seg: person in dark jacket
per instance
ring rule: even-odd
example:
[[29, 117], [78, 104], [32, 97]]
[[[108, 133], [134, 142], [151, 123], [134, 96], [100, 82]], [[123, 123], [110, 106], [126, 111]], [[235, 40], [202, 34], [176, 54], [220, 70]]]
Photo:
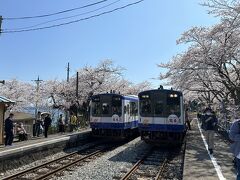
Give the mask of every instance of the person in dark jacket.
[[9, 146], [7, 145], [11, 146], [13, 141], [14, 136], [13, 135], [13, 120], [14, 114], [10, 113], [9, 117], [5, 120], [5, 132], [6, 136], [5, 141], [5, 146]]
[[48, 130], [51, 125], [52, 119], [50, 118], [50, 114], [46, 114], [48, 115], [44, 118], [44, 133], [46, 139], [48, 135]]
[[34, 132], [33, 130], [33, 135], [35, 138], [35, 136], [39, 137], [39, 136], [41, 129], [42, 116], [40, 110], [37, 115], [37, 117], [33, 126]]
[[203, 126], [202, 126], [205, 131], [205, 136], [208, 146], [208, 150], [210, 154], [213, 154], [214, 140], [214, 131], [217, 124], [217, 120], [216, 116], [215, 116], [213, 111], [209, 108], [208, 107], [205, 111], [205, 114], [202, 119]]
[[64, 122], [63, 116], [61, 113], [60, 116], [58, 120], [59, 131], [61, 134], [65, 133], [65, 128], [64, 127], [65, 123]]
[[200, 122], [201, 120], [201, 116], [202, 116], [200, 112], [198, 112], [197, 114], [197, 118]]
[[232, 141], [232, 143], [230, 147], [231, 152], [233, 153], [236, 161], [237, 167], [237, 180], [240, 180], [240, 119], [235, 119], [235, 120], [231, 126], [229, 134], [229, 137]]
[[189, 118], [189, 114], [188, 113], [189, 109], [187, 108], [185, 111], [185, 120], [187, 124], [188, 130], [191, 130], [191, 123], [190, 125], [191, 122]]

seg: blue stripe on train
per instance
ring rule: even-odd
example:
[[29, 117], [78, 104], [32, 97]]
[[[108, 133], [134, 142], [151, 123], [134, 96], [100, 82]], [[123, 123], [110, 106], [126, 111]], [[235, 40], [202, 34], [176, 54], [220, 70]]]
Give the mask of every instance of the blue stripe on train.
[[181, 132], [185, 131], [186, 128], [185, 125], [172, 125], [166, 124], [168, 125], [158, 124], [144, 124], [140, 123], [142, 124], [138, 124], [139, 130], [142, 131], [158, 131], [173, 132]]
[[91, 128], [104, 129], [130, 129], [137, 128], [138, 126], [138, 121], [130, 121], [132, 122], [124, 123], [92, 123], [91, 121], [90, 126]]

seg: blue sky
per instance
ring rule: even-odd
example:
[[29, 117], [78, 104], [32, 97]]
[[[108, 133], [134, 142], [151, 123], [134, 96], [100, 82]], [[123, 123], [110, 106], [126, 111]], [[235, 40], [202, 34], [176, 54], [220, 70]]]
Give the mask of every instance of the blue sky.
[[[87, 65], [95, 66], [100, 61], [106, 59], [112, 59], [116, 65], [123, 66], [126, 70], [123, 77], [133, 82], [137, 83], [147, 80], [152, 82], [155, 88], [162, 82], [151, 78], [157, 78], [161, 70], [156, 64], [163, 62], [167, 62], [171, 57], [184, 50], [184, 46], [176, 45], [176, 41], [181, 35], [185, 31], [194, 26], [209, 26], [215, 24], [217, 19], [207, 14], [207, 9], [199, 5], [202, 1], [198, 0], [146, 0], [141, 3], [113, 13], [85, 21], [55, 28], [21, 33], [16, 33], [2, 34], [0, 37], [0, 60], [1, 64], [0, 79], [7, 79], [16, 78], [23, 81], [30, 81], [38, 76], [44, 80], [57, 78], [61, 79], [66, 78], [66, 68], [67, 62], [70, 62], [72, 76], [77, 69]], [[6, 1], [0, 0], [0, 14], [3, 18], [10, 17], [17, 17], [38, 15], [51, 13], [80, 6], [99, 1], [100, 0], [50, 0], [43, 0], [39, 1], [27, 0], [22, 1], [16, 0]], [[10, 21], [5, 20], [2, 25], [2, 29], [7, 29], [23, 27], [54, 19], [60, 17], [64, 17], [92, 10], [117, 0], [110, 0], [93, 7], [76, 11], [58, 16], [49, 17], [42, 19]], [[88, 15], [90, 15], [109, 10], [136, 1], [134, 0], [122, 0], [105, 9]], [[70, 20], [75, 20], [86, 16], [87, 15], [74, 18]], [[69, 20], [65, 20], [61, 22], [67, 22]]]

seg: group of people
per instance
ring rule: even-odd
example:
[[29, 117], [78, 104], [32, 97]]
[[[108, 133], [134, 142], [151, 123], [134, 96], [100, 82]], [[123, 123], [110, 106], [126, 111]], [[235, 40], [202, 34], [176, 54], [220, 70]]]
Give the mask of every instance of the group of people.
[[[14, 137], [14, 134], [18, 135], [19, 141], [23, 141], [28, 139], [28, 136], [22, 122], [16, 123], [13, 122], [14, 114], [10, 113], [8, 118], [5, 121], [5, 146], [12, 146], [13, 141]], [[44, 137], [47, 138], [48, 136], [48, 132], [50, 125], [51, 127], [52, 120], [50, 116], [51, 115], [47, 113], [45, 114], [40, 113], [42, 112], [38, 112], [37, 117], [34, 124], [33, 125], [33, 137], [39, 137], [40, 133], [44, 133]], [[70, 132], [76, 130], [78, 122], [77, 117], [74, 113], [70, 112], [70, 119], [69, 124]], [[62, 134], [65, 133], [65, 121], [62, 114], [60, 114], [60, 116], [58, 120], [58, 132]]]
[[[205, 129], [205, 136], [208, 146], [208, 150], [210, 154], [213, 154], [214, 140], [214, 130], [216, 129], [218, 121], [216, 117], [215, 112], [209, 107], [203, 111], [203, 114], [198, 113], [197, 116], [198, 118], [201, 122], [201, 127], [204, 131]], [[191, 121], [188, 114], [189, 109], [187, 108], [185, 112], [185, 116], [186, 124], [188, 128], [188, 130], [191, 130]]]
[[200, 115], [200, 119], [202, 124], [201, 123], [201, 127], [204, 131], [205, 129], [205, 136], [208, 146], [208, 150], [210, 154], [213, 154], [214, 142], [214, 132], [216, 129], [218, 121], [216, 117], [215, 112], [209, 107], [204, 110], [203, 115]]
[[[77, 129], [77, 127], [79, 123], [78, 124], [78, 119], [74, 112], [70, 112], [70, 117], [68, 127], [69, 125], [69, 131], [72, 132]], [[61, 132], [61, 134], [65, 133], [66, 122], [65, 121], [62, 114], [60, 114], [60, 116], [58, 120], [58, 130], [60, 134]]]
[[[48, 130], [51, 125], [52, 121], [51, 117], [50, 119], [50, 114], [46, 113], [47, 114], [43, 114], [40, 112], [39, 111], [34, 125], [33, 131], [33, 135], [35, 138], [35, 136], [39, 137], [39, 136], [43, 131], [44, 133], [44, 135], [47, 139], [48, 135]], [[70, 127], [69, 128], [69, 131], [72, 132], [77, 129], [78, 121], [77, 117], [74, 112], [70, 112], [70, 115], [69, 124], [67, 124], [64, 117], [63, 118], [63, 114], [60, 114], [57, 122], [58, 130], [58, 132], [62, 134], [65, 133], [66, 126]]]
[[8, 118], [5, 121], [5, 136], [6, 134], [5, 141], [5, 146], [12, 146], [13, 141], [14, 137], [14, 131], [17, 136], [18, 134], [19, 140], [20, 141], [24, 141], [28, 139], [27, 133], [24, 127], [22, 122], [17, 123], [13, 123], [13, 119], [14, 115], [13, 113], [10, 113]]
[[40, 133], [44, 131], [44, 135], [46, 139], [48, 136], [48, 130], [51, 125], [52, 121], [51, 116], [50, 118], [50, 114], [46, 113], [48, 114], [43, 114], [40, 112], [38, 112], [36, 120], [34, 125], [33, 126], [33, 134], [34, 138], [35, 136], [39, 137]]
[[[205, 137], [208, 145], [208, 149], [211, 155], [213, 153], [214, 137], [214, 131], [218, 122], [216, 116], [214, 112], [211, 108], [206, 108], [202, 115], [198, 113], [198, 119], [201, 120], [202, 124], [201, 123], [201, 128], [205, 130]], [[240, 180], [240, 112], [236, 114], [239, 115], [236, 117], [231, 126], [229, 132], [229, 137], [231, 141], [230, 150], [233, 154], [234, 155], [237, 169], [237, 180]]]

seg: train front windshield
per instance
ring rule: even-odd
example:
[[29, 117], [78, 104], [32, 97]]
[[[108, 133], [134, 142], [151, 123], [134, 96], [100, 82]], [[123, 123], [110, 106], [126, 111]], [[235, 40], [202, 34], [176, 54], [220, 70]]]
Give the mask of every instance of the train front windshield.
[[153, 114], [151, 102], [152, 102], [150, 95], [151, 94], [143, 94], [145, 95], [141, 95], [140, 100], [140, 115], [143, 116], [147, 116], [145, 117], [149, 116], [152, 116]]
[[106, 95], [102, 95], [100, 96], [96, 96], [92, 98], [92, 103], [91, 107], [92, 111], [92, 116], [99, 117], [111, 117], [114, 115], [116, 115], [121, 116], [122, 108], [122, 100], [121, 96], [113, 95], [114, 96]]
[[172, 114], [174, 114], [178, 116], [178, 118], [181, 114], [180, 103], [180, 94], [176, 93], [172, 93], [168, 92], [169, 93], [159, 92], [151, 92], [153, 93], [148, 93], [140, 95], [140, 115], [143, 117], [167, 117]]

